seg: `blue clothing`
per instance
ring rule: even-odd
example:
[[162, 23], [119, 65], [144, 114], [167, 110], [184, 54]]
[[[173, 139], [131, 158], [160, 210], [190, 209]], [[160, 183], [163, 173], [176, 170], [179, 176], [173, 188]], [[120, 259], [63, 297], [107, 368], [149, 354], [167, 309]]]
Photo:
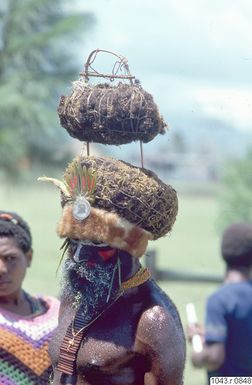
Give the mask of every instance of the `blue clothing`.
[[252, 376], [252, 281], [245, 281], [237, 283], [231, 283], [222, 285], [214, 294], [210, 296], [207, 302], [206, 321], [206, 332], [205, 339], [207, 344], [221, 342], [225, 344], [225, 350], [226, 356], [224, 364], [218, 370], [210, 374], [217, 376]]

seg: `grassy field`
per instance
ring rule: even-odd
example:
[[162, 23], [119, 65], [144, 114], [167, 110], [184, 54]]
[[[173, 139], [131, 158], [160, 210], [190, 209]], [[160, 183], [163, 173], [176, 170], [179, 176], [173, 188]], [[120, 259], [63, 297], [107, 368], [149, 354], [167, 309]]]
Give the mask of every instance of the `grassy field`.
[[[163, 269], [171, 268], [185, 272], [223, 273], [223, 266], [219, 257], [219, 239], [216, 228], [216, 221], [218, 210], [216, 199], [212, 195], [193, 196], [183, 194], [179, 196], [179, 214], [172, 234], [150, 245], [149, 249], [155, 248], [157, 251], [159, 267]], [[61, 211], [59, 196], [59, 192], [52, 187], [37, 183], [26, 187], [10, 186], [0, 190], [0, 208], [16, 211], [28, 221], [32, 229], [34, 244], [34, 260], [25, 281], [25, 288], [32, 293], [44, 293], [57, 295], [59, 280], [56, 271], [61, 254], [59, 249], [62, 242], [57, 238], [55, 230]], [[181, 316], [183, 324], [186, 325], [185, 306], [187, 302], [195, 302], [199, 318], [203, 322], [205, 298], [216, 288], [216, 284], [204, 284], [176, 282], [163, 282], [159, 284], [176, 304]], [[188, 354], [185, 375], [185, 385], [205, 385], [205, 371], [193, 369], [190, 363], [190, 347], [188, 347]]]

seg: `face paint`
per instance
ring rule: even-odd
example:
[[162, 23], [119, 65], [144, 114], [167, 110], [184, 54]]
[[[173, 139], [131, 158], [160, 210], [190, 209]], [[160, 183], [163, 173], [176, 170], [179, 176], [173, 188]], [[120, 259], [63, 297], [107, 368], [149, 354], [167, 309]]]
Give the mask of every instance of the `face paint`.
[[115, 249], [106, 244], [96, 244], [86, 240], [77, 241], [71, 240], [68, 251], [68, 257], [65, 262], [61, 287], [61, 300], [65, 300], [73, 303], [88, 302], [95, 306], [99, 306], [99, 302], [108, 302], [117, 293], [121, 286], [122, 281], [126, 279], [130, 273], [132, 266], [132, 257], [128, 253], [121, 250]]
[[108, 248], [110, 249], [105, 249], [98, 251], [98, 253], [103, 259], [105, 261], [109, 260], [109, 259], [115, 255], [116, 251], [116, 249], [114, 248]]
[[89, 303], [90, 306], [95, 307], [100, 305], [100, 303], [105, 302], [118, 291], [119, 287], [118, 279], [115, 281], [116, 272], [118, 268], [117, 261], [117, 250], [111, 248], [107, 245], [103, 244], [98, 246], [89, 242], [85, 242], [71, 242], [69, 250], [69, 258], [65, 261], [64, 270], [64, 276], [62, 284], [61, 298], [71, 298], [72, 302], [77, 297], [81, 303]]
[[72, 257], [74, 261], [79, 262], [87, 263], [89, 266], [102, 265], [108, 261], [117, 254], [117, 249], [113, 248], [106, 244], [95, 244], [89, 241], [78, 241], [80, 242], [71, 241], [70, 250], [70, 257]]

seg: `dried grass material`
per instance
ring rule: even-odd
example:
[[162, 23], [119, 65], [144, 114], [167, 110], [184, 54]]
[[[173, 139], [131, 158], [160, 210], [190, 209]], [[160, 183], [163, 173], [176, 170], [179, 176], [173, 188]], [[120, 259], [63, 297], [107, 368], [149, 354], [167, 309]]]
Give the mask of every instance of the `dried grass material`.
[[80, 80], [74, 83], [72, 92], [70, 96], [62, 96], [58, 108], [58, 112], [61, 124], [68, 132], [71, 136], [83, 141], [117, 145], [128, 143], [133, 141], [140, 140], [146, 143], [150, 141], [159, 133], [164, 133], [166, 125], [163, 119], [160, 115], [157, 107], [151, 95], [142, 89], [139, 83], [131, 85], [120, 83], [114, 86], [106, 84], [91, 85]]
[[[176, 218], [178, 206], [176, 191], [170, 186], [164, 183], [152, 172], [146, 169], [135, 167], [125, 162], [109, 158], [104, 158], [91, 156], [89, 157], [79, 158], [82, 166], [86, 166], [91, 172], [95, 171], [97, 173], [96, 190], [94, 191], [95, 201], [91, 206], [116, 213], [121, 217], [138, 226], [143, 229], [152, 233], [155, 239], [163, 236], [171, 230]], [[69, 174], [67, 168], [65, 175]]]

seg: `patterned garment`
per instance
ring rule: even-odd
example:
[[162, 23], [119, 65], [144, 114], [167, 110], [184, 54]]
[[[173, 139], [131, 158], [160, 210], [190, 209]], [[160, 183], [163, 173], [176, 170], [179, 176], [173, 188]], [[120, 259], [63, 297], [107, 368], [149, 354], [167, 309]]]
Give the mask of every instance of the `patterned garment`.
[[59, 304], [58, 300], [52, 297], [41, 297], [40, 300], [44, 302], [49, 309], [42, 315], [20, 316], [4, 310], [1, 310], [0, 319], [0, 385], [49, 385], [49, 377], [52, 371], [51, 364], [47, 351], [50, 338], [57, 325]]

